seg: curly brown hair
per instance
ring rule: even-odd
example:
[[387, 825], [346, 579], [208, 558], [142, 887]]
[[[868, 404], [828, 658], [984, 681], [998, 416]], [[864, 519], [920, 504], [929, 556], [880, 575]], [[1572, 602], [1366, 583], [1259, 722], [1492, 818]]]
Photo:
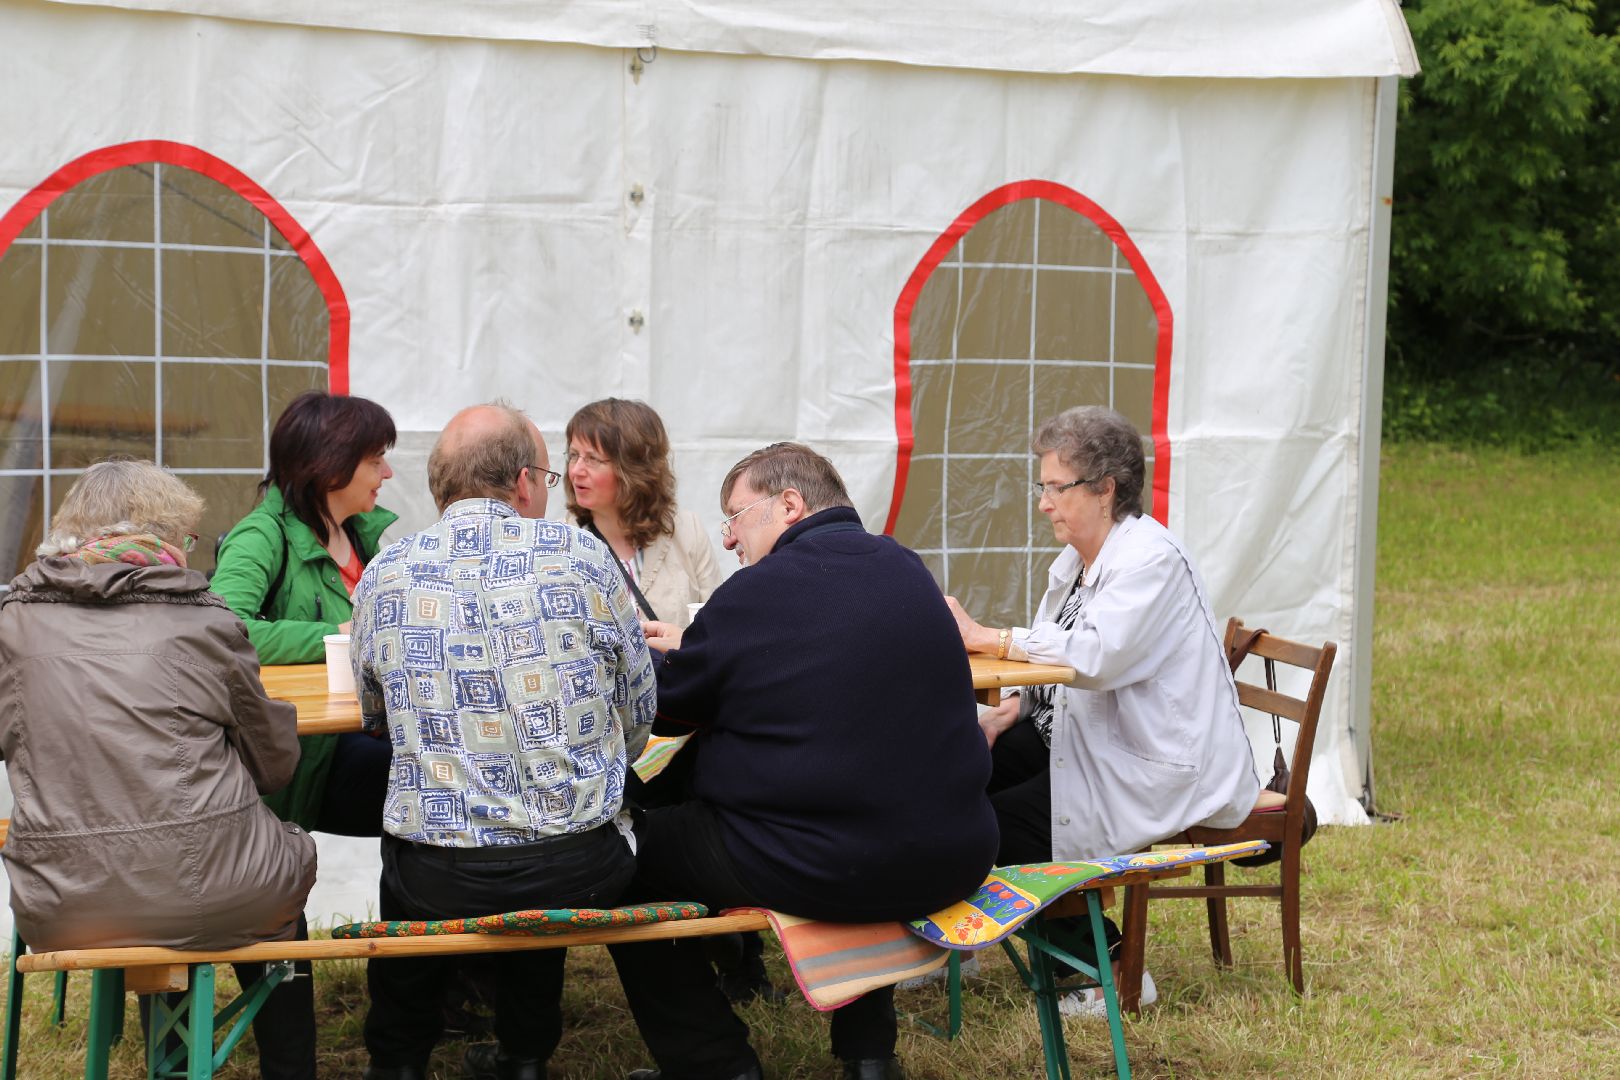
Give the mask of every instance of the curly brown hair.
[[[662, 536], [673, 534], [675, 523], [675, 479], [669, 463], [669, 440], [659, 415], [643, 401], [609, 398], [587, 404], [575, 413], [566, 426], [566, 440], [571, 444], [576, 438], [597, 448], [613, 469], [617, 482], [617, 511], [633, 545], [641, 549]], [[592, 512], [579, 506], [565, 470], [565, 490], [568, 509], [582, 527], [591, 524]]]

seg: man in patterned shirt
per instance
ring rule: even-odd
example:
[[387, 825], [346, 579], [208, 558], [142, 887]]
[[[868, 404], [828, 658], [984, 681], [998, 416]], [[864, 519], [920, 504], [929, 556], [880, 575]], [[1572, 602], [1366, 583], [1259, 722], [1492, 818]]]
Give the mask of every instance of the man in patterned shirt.
[[[607, 547], [576, 527], [544, 519], [548, 488], [557, 482], [541, 433], [520, 411], [495, 403], [466, 409], [450, 420], [429, 458], [429, 484], [442, 516], [436, 525], [385, 548], [368, 566], [354, 596], [353, 655], [365, 726], [392, 740], [393, 764], [384, 810], [379, 914], [385, 921], [450, 918], [529, 908], [613, 906], [635, 869], [619, 816], [627, 766], [643, 748], [654, 714], [656, 693], [649, 656], [632, 603]], [[546, 1061], [560, 1040], [563, 949], [495, 956], [497, 1045], [470, 1047], [463, 1075], [494, 1080], [544, 1080]], [[374, 961], [367, 967], [371, 1006], [363, 1029], [371, 1061], [367, 1080], [419, 1080], [443, 1027], [440, 1000], [451, 960], [427, 957]]]

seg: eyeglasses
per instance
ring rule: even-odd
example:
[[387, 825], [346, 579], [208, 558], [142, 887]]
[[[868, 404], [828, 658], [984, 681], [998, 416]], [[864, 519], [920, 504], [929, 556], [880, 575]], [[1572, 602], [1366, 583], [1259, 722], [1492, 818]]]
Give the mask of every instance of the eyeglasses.
[[720, 531], [723, 537], [728, 538], [733, 537], [732, 524], [734, 520], [744, 513], [753, 508], [776, 497], [782, 493], [778, 492], [763, 497], [753, 502], [736, 512], [723, 519], [720, 527]]
[[555, 488], [558, 484], [562, 477], [561, 473], [545, 468], [536, 464], [529, 465], [530, 474], [543, 474], [545, 487], [550, 488]]
[[1098, 478], [1084, 478], [1061, 484], [1054, 482], [1032, 482], [1033, 496], [1038, 500], [1042, 498], [1056, 498], [1056, 496], [1080, 485], [1095, 482]]
[[197, 544], [199, 537], [198, 533], [191, 532], [185, 534], [182, 541], [182, 550], [187, 553], [192, 552]]
[[576, 463], [582, 461], [589, 469], [596, 470], [609, 467], [611, 463], [605, 459], [589, 453], [583, 453], [573, 450], [569, 450], [566, 455], [566, 464], [571, 467]]

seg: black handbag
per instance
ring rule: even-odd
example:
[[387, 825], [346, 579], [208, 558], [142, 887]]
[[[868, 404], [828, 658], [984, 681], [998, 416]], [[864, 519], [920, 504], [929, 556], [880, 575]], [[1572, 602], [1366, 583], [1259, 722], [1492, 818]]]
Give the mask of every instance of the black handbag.
[[[1263, 789], [1286, 795], [1288, 790], [1291, 772], [1282, 749], [1281, 730], [1281, 716], [1271, 713], [1274, 738], [1273, 774]], [[1260, 636], [1268, 632], [1264, 629], [1246, 630], [1241, 638], [1234, 642], [1228, 656], [1229, 664], [1234, 677], [1243, 660], [1249, 653]], [[1274, 844], [1263, 853], [1231, 860], [1238, 866], [1257, 867], [1280, 861], [1283, 854], [1282, 844]], [[1309, 798], [1305, 795], [1301, 842], [1302, 846], [1312, 838], [1318, 826], [1317, 814]], [[1270, 658], [1263, 658], [1267, 688], [1276, 692], [1276, 663]]]

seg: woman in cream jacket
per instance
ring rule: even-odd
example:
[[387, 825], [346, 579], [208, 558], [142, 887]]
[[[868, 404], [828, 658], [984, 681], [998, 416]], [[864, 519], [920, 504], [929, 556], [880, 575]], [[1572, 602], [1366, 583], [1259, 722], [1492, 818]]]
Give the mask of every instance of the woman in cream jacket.
[[643, 402], [611, 398], [584, 405], [567, 423], [566, 498], [572, 519], [610, 546], [636, 597], [642, 619], [684, 627], [689, 623], [688, 604], [703, 603], [723, 579], [711, 543], [698, 515], [675, 507], [675, 480], [669, 464], [669, 439], [657, 413]]

